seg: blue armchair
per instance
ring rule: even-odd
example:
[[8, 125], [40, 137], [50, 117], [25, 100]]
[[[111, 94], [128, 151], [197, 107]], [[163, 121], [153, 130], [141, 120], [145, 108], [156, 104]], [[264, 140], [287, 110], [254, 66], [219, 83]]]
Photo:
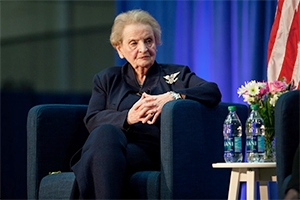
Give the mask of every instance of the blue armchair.
[[276, 147], [276, 167], [278, 190], [278, 198], [283, 199], [285, 194], [284, 193], [292, 171], [293, 161], [294, 156], [297, 148], [300, 142], [300, 105], [300, 90], [296, 90], [284, 94], [280, 96], [276, 104], [275, 109], [275, 125]]
[[[161, 115], [161, 171], [144, 171], [134, 174], [131, 178], [129, 188], [134, 197], [140, 199], [226, 199], [229, 186], [230, 170], [224, 169], [220, 169], [216, 170], [212, 168], [212, 163], [219, 162], [223, 162], [223, 144], [222, 125], [225, 118], [228, 113], [227, 108], [230, 105], [236, 105], [238, 114], [244, 125], [248, 114], [248, 110], [247, 106], [240, 104], [225, 103], [223, 102], [213, 108], [209, 108], [197, 102], [190, 100], [178, 100], [167, 103], [163, 108]], [[83, 122], [83, 118], [86, 112], [87, 105], [69, 105], [49, 104], [35, 106], [28, 113], [27, 131], [28, 137], [28, 155], [27, 159], [28, 199], [60, 199], [69, 197], [74, 178], [74, 174], [70, 170], [69, 162], [72, 156], [83, 144], [88, 135]], [[48, 174], [48, 172], [63, 171], [60, 173]]]

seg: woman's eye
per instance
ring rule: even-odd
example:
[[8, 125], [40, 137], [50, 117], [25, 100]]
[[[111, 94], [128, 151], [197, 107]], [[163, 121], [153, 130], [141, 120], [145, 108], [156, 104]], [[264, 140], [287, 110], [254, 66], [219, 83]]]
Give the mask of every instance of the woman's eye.
[[154, 44], [154, 43], [153, 39], [147, 39], [146, 42], [146, 44], [148, 48], [153, 46]]
[[137, 42], [130, 42], [131, 43], [129, 43], [131, 47], [132, 45], [132, 47], [137, 45]]
[[152, 39], [147, 39], [146, 42], [148, 44], [152, 44]]

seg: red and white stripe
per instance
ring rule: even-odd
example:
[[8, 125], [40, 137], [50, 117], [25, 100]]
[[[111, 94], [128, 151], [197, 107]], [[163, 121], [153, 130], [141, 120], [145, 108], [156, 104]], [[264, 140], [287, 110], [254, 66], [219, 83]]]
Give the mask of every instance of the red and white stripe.
[[300, 0], [278, 0], [278, 3], [274, 21], [271, 31], [268, 49], [268, 64], [267, 71], [268, 81], [273, 81], [285, 77], [288, 83], [293, 80], [296, 86], [300, 89], [300, 64], [299, 60], [300, 54], [300, 8]]

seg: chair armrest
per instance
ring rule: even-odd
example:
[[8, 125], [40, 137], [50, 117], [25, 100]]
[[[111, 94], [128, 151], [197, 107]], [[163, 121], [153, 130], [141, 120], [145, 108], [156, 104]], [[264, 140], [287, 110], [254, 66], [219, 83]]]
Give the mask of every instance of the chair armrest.
[[81, 148], [88, 135], [88, 132], [83, 122], [83, 119], [86, 113], [87, 107], [86, 105], [75, 105], [53, 104], [45, 104], [36, 106], [30, 109], [27, 120], [27, 191], [29, 199], [37, 199], [39, 186], [41, 179], [52, 171], [70, 171], [69, 162], [74, 153]]
[[[248, 109], [246, 105], [229, 103], [221, 103], [217, 106], [213, 108], [209, 108], [196, 101], [188, 100], [178, 100], [167, 103], [163, 108], [161, 118], [162, 122], [161, 131], [161, 199], [226, 199], [229, 186], [230, 170], [226, 169], [212, 169], [212, 163], [220, 162], [224, 162], [223, 155], [224, 150], [222, 128], [223, 130], [223, 123], [228, 113], [227, 107], [230, 105], [236, 105], [238, 114], [244, 126], [248, 113]], [[216, 187], [219, 190], [216, 192]]]
[[291, 174], [294, 156], [300, 140], [299, 133], [300, 135], [300, 90], [296, 90], [284, 94], [280, 96], [276, 104], [275, 109], [275, 126], [276, 148], [276, 168], [278, 188], [278, 198], [283, 200], [286, 183], [284, 185], [284, 180]]

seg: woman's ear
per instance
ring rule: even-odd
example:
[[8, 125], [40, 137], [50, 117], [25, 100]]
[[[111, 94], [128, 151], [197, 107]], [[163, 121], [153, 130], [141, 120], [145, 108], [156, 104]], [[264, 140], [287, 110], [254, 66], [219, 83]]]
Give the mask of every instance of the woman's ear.
[[117, 48], [116, 49], [118, 54], [121, 59], [125, 58], [124, 57], [122, 53], [121, 46], [119, 45], [115, 47]]

